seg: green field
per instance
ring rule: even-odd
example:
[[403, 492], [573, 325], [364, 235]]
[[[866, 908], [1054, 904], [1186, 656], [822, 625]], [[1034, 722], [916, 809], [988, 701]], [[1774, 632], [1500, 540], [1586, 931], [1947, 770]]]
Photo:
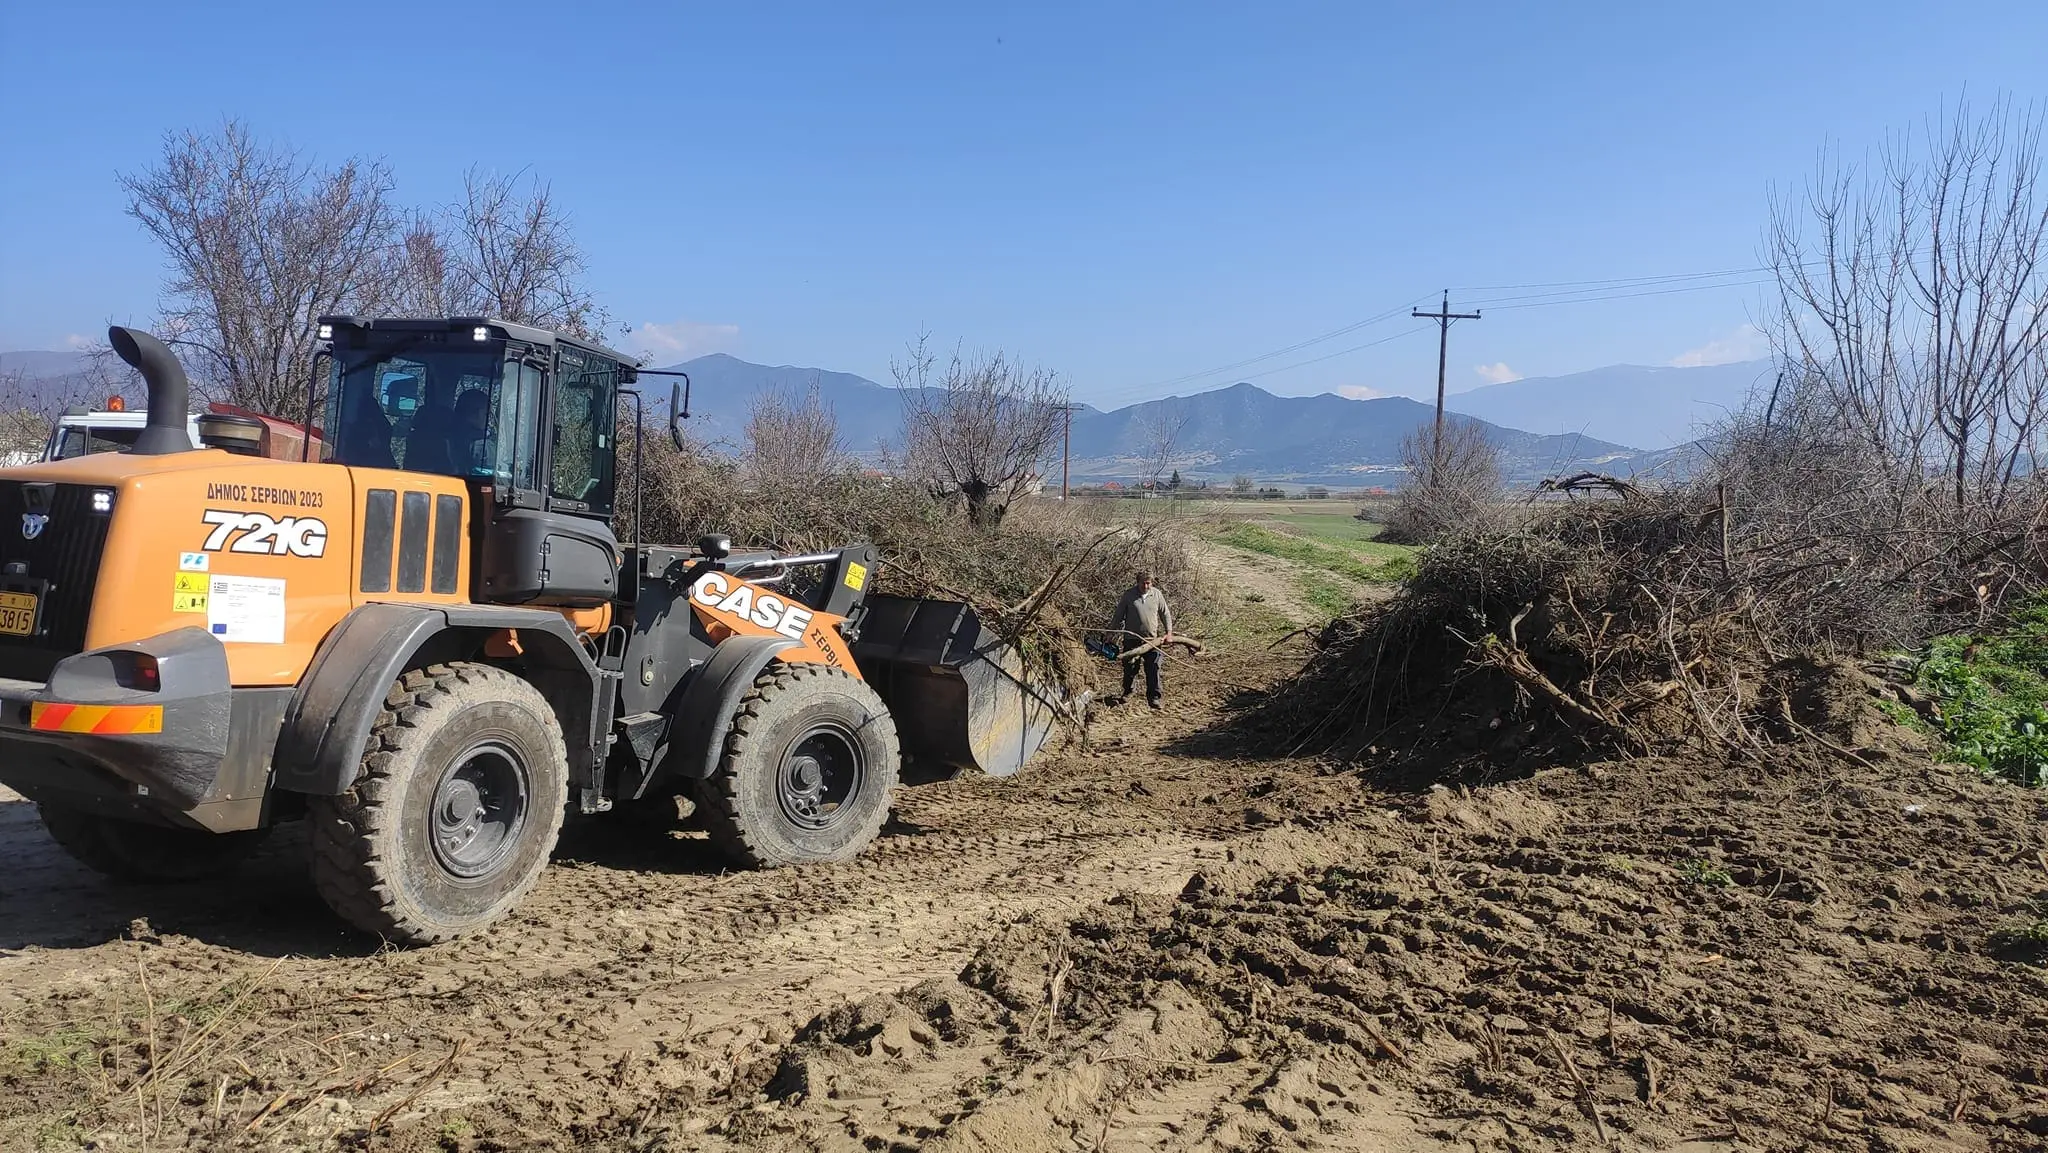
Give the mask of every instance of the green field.
[[1277, 509], [1260, 508], [1247, 519], [1216, 520], [1203, 534], [1213, 542], [1246, 552], [1285, 560], [1295, 565], [1290, 581], [1303, 606], [1320, 618], [1332, 618], [1350, 610], [1366, 593], [1366, 587], [1400, 582], [1414, 573], [1414, 548], [1377, 542], [1380, 525], [1355, 518], [1353, 506], [1345, 506]]
[[1412, 572], [1412, 549], [1405, 546], [1388, 545], [1368, 540], [1345, 541], [1340, 537], [1315, 538], [1309, 529], [1296, 529], [1291, 526], [1271, 527], [1259, 523], [1239, 522], [1223, 526], [1211, 536], [1219, 543], [1251, 552], [1272, 556], [1365, 583], [1400, 581]]

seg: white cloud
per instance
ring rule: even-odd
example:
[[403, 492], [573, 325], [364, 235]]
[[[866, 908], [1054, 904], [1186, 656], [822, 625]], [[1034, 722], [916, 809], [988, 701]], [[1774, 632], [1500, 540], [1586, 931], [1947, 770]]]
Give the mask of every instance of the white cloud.
[[75, 351], [83, 351], [92, 347], [94, 342], [88, 337], [77, 334], [69, 334], [63, 339], [66, 347]]
[[1514, 370], [1504, 362], [1498, 362], [1494, 364], [1474, 366], [1474, 371], [1490, 384], [1502, 384], [1517, 381], [1523, 378], [1522, 374]]
[[1339, 387], [1335, 390], [1338, 396], [1359, 400], [1368, 400], [1388, 397], [1394, 394], [1363, 385], [1348, 385]]
[[1719, 365], [1758, 359], [1769, 355], [1769, 344], [1764, 334], [1754, 325], [1745, 323], [1726, 336], [1680, 354], [1668, 363], [1673, 367], [1699, 367]]
[[645, 322], [633, 327], [625, 342], [631, 351], [648, 355], [658, 360], [685, 359], [738, 348], [740, 333], [738, 325], [703, 323], [680, 319], [669, 323]]

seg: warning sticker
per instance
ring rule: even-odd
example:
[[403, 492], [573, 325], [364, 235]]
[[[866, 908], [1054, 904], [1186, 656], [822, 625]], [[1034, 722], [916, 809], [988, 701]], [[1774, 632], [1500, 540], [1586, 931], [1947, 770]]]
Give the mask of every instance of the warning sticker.
[[286, 581], [279, 579], [222, 576], [216, 574], [211, 577], [206, 609], [210, 632], [223, 642], [240, 643], [282, 644], [284, 640]]
[[179, 552], [179, 568], [181, 572], [194, 572], [203, 573], [209, 570], [209, 555], [204, 552]]
[[204, 573], [180, 572], [175, 575], [174, 582], [173, 613], [205, 613], [208, 608], [210, 588], [210, 578]]
[[867, 571], [865, 566], [857, 562], [851, 562], [847, 566], [844, 582], [847, 587], [857, 591], [863, 588]]

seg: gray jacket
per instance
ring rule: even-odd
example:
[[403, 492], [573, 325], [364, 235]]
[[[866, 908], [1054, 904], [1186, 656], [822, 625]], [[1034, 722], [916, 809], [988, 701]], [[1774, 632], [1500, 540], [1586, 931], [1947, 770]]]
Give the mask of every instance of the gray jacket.
[[1140, 638], [1150, 639], [1170, 634], [1173, 630], [1173, 615], [1163, 592], [1156, 584], [1151, 590], [1142, 592], [1135, 587], [1128, 589], [1119, 602], [1111, 626], [1114, 632], [1135, 634]]

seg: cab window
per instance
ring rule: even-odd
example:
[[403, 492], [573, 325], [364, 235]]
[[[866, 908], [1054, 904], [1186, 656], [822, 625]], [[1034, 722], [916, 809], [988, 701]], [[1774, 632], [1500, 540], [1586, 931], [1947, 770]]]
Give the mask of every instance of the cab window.
[[614, 434], [613, 401], [620, 373], [618, 362], [565, 344], [559, 348], [559, 368], [555, 393], [549, 494], [557, 507], [609, 515], [612, 505]]

